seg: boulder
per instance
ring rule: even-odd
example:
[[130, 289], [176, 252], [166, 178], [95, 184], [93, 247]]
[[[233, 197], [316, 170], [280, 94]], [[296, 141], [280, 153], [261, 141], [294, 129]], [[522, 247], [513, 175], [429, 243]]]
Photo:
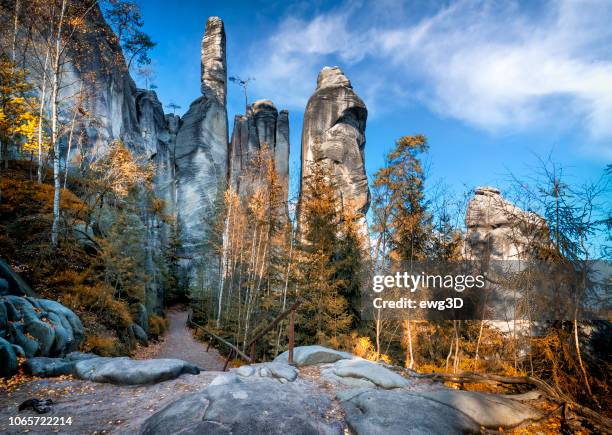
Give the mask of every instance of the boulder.
[[0, 331], [5, 338], [13, 344], [19, 346], [27, 357], [40, 356], [46, 357], [61, 356], [78, 348], [84, 337], [83, 326], [78, 317], [70, 310], [58, 302], [30, 297], [23, 297], [11, 295], [0, 296]]
[[48, 312], [47, 315], [48, 320], [51, 322], [54, 333], [54, 340], [50, 354], [57, 355], [63, 354], [68, 347], [69, 342], [73, 341], [72, 331], [67, 330], [64, 326], [64, 323], [60, 317], [60, 316], [52, 312]]
[[147, 419], [141, 428], [140, 434], [163, 434], [174, 433], [180, 427], [182, 434], [199, 434], [203, 433], [244, 435], [251, 434], [342, 434], [342, 426], [337, 422], [331, 421], [326, 417], [332, 403], [326, 396], [312, 392], [294, 382], [283, 384], [264, 378], [252, 382], [238, 383], [211, 386], [198, 393], [186, 396], [170, 404]]
[[129, 334], [135, 338], [139, 343], [145, 346], [149, 345], [148, 344], [148, 338], [146, 332], [139, 325], [134, 323], [128, 327]]
[[18, 357], [22, 357], [25, 358], [26, 356], [24, 349], [21, 346], [14, 344], [12, 346], [15, 353]]
[[141, 303], [137, 303], [134, 307], [134, 315], [133, 317], [136, 324], [141, 327], [144, 332], [147, 333], [149, 328], [148, 321], [148, 315], [147, 308]]
[[39, 345], [37, 341], [25, 335], [23, 331], [23, 325], [18, 323], [11, 323], [9, 326], [9, 331], [8, 338], [10, 342], [21, 347], [24, 352], [26, 357], [31, 357], [37, 354], [39, 349]]
[[[352, 359], [356, 357], [349, 353], [343, 352], [317, 345], [313, 345], [309, 346], [300, 346], [294, 348], [294, 362], [298, 367], [325, 363], [332, 363], [342, 359]], [[288, 350], [278, 355], [273, 361], [287, 363], [288, 359]]]
[[151, 384], [176, 378], [182, 374], [199, 374], [200, 370], [198, 367], [179, 359], [163, 359], [135, 360], [125, 357], [119, 358], [95, 358], [78, 361], [75, 365], [75, 375], [82, 379], [97, 382], [125, 385]]
[[[13, 271], [12, 269], [4, 260], [0, 259], [0, 276], [5, 282], [8, 287], [5, 292], [13, 295], [22, 296], [35, 296], [35, 294], [28, 284], [22, 279], [20, 275]], [[1, 283], [0, 287], [2, 287]]]
[[341, 403], [346, 415], [345, 419], [350, 430], [357, 435], [394, 435], [417, 434], [447, 435], [471, 433], [476, 434], [480, 433], [480, 425], [465, 414], [453, 408], [433, 400], [429, 400], [406, 392], [402, 390], [387, 390], [371, 389], [348, 396], [351, 397]]
[[73, 374], [75, 362], [60, 358], [35, 357], [27, 360], [24, 365], [25, 372], [32, 375], [42, 377], [50, 377]]
[[10, 294], [8, 281], [2, 278], [0, 278], [0, 296]]
[[518, 425], [527, 420], [534, 420], [542, 417], [541, 413], [535, 408], [528, 406], [510, 398], [506, 398], [501, 395], [488, 394], [476, 392], [445, 389], [441, 390], [418, 393], [419, 396], [450, 406], [462, 412], [482, 426], [492, 429], [513, 427]]
[[11, 344], [6, 340], [0, 337], [0, 377], [11, 377], [17, 372], [18, 368], [18, 364], [17, 357]]
[[52, 355], [52, 350], [55, 339], [55, 330], [47, 323], [36, 318], [28, 318], [25, 323], [25, 331], [31, 335], [39, 344], [39, 353], [42, 355]]
[[56, 301], [44, 299], [38, 299], [36, 300], [43, 310], [55, 313], [66, 320], [72, 329], [73, 339], [67, 350], [68, 352], [76, 350], [79, 348], [80, 344], [84, 339], [84, 328], [78, 316], [73, 311]]
[[71, 361], [79, 361], [86, 360], [94, 358], [99, 358], [99, 356], [95, 354], [91, 353], [87, 353], [76, 351], [68, 353], [65, 357], [65, 359]]
[[332, 366], [331, 370], [333, 374], [340, 378], [341, 382], [346, 381], [350, 382], [355, 379], [368, 381], [375, 385], [386, 389], [401, 388], [411, 385], [410, 381], [396, 373], [376, 363], [360, 359], [354, 359], [352, 360], [339, 360]]
[[0, 302], [0, 337], [4, 337], [8, 331], [8, 313], [6, 307], [6, 306], [1, 300]]

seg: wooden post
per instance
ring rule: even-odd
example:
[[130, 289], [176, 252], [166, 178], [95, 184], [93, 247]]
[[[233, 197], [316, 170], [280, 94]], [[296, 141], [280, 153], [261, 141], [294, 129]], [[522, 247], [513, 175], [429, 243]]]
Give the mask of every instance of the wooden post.
[[234, 351], [235, 350], [231, 349], [226, 360], [222, 371], [226, 371], [230, 360], [233, 355]]
[[294, 334], [295, 314], [295, 309], [293, 309], [290, 314], [289, 332], [288, 355], [288, 364], [292, 365], [294, 363], [293, 358], [294, 354], [294, 350], [295, 338]]

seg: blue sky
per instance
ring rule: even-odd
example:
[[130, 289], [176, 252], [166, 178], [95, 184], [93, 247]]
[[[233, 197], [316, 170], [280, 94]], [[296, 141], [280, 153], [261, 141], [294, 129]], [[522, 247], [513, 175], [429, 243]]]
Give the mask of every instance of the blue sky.
[[[225, 21], [229, 74], [256, 78], [249, 90], [249, 101], [267, 97], [290, 112], [291, 146], [291, 169], [295, 175], [299, 167], [301, 127], [304, 107], [314, 89], [318, 71], [324, 66], [340, 65], [368, 107], [366, 166], [369, 177], [380, 167], [396, 139], [404, 135], [420, 133], [427, 135], [431, 149], [427, 157], [430, 184], [443, 183], [457, 193], [479, 185], [509, 186], [510, 172], [527, 178], [540, 156], [549, 156], [565, 167], [573, 182], [599, 178], [606, 164], [612, 163], [612, 4], [609, 0], [517, 2], [441, 1], [415, 0], [402, 2], [389, 0], [338, 2], [314, 1], [207, 1], [185, 0], [171, 4], [166, 1], [140, 0], [146, 30], [158, 44], [152, 53], [157, 76], [154, 81], [163, 104], [178, 103], [182, 114], [200, 94], [200, 43], [207, 17], [217, 15]], [[234, 115], [245, 111], [242, 90], [230, 82], [228, 106], [231, 131]]]

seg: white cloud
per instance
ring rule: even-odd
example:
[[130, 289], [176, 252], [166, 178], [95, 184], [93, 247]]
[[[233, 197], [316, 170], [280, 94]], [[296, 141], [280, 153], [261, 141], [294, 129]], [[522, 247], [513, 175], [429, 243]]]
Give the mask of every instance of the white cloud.
[[[359, 9], [346, 7], [317, 16], [309, 20], [293, 17], [285, 19], [268, 40], [254, 45], [254, 60], [251, 65], [263, 79], [257, 82], [257, 92], [267, 95], [290, 107], [303, 108], [315, 85], [316, 74], [324, 64], [338, 64], [347, 70], [358, 92], [363, 92], [368, 105], [382, 106], [371, 98], [387, 101], [394, 96], [404, 99], [408, 93], [442, 115], [456, 118], [479, 128], [491, 131], [580, 123], [595, 139], [612, 138], [612, 8], [606, 0], [565, 1], [547, 3], [477, 2], [457, 1], [417, 20], [409, 14], [401, 17], [375, 12], [379, 4], [372, 2]], [[369, 20], [368, 15], [386, 18]], [[397, 8], [399, 14], [405, 14], [405, 8]]]

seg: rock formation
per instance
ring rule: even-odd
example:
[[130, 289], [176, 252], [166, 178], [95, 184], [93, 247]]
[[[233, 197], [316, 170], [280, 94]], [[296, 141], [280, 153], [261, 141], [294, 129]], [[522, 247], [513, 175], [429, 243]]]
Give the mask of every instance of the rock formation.
[[245, 179], [248, 167], [251, 160], [265, 144], [274, 158], [276, 169], [286, 198], [288, 189], [289, 155], [289, 123], [287, 110], [278, 111], [270, 100], [259, 100], [248, 106], [246, 115], [236, 115], [234, 122], [234, 127], [230, 147], [230, 167], [229, 176], [232, 187], [239, 193], [247, 192], [256, 180]]
[[226, 76], [225, 35], [223, 23], [218, 17], [210, 17], [207, 22], [205, 33], [202, 43], [202, 96], [194, 101], [183, 118], [177, 133], [174, 154], [176, 169], [176, 197], [178, 220], [182, 233], [182, 247], [186, 257], [190, 257], [184, 266], [195, 277], [195, 267], [200, 261], [204, 253], [202, 247], [206, 231], [206, 220], [212, 210], [220, 189], [224, 186], [227, 174], [228, 142], [228, 123], [226, 107]]
[[[485, 429], [499, 430], [508, 427], [514, 427], [526, 421], [543, 418], [540, 411], [507, 395], [452, 390], [444, 386], [437, 386], [416, 378], [408, 379], [386, 366], [343, 353], [342, 359], [337, 359], [339, 352], [319, 346], [311, 346], [307, 349], [295, 347], [296, 354], [315, 356], [307, 365], [304, 359], [298, 369], [282, 361], [248, 365], [220, 374], [205, 389], [177, 398], [146, 419], [139, 432], [143, 434], [165, 434], [179, 426], [187, 433], [217, 433], [222, 434], [279, 433], [358, 434], [394, 434], [417, 433], [446, 434], [477, 433]], [[324, 372], [333, 372], [339, 381], [330, 381]]]
[[27, 357], [40, 356], [53, 356], [64, 355], [69, 352], [77, 350], [84, 338], [83, 326], [79, 318], [69, 309], [55, 301], [30, 297], [8, 295], [0, 297], [0, 337], [12, 345], [16, 355]]
[[355, 93], [349, 80], [338, 67], [324, 67], [319, 73], [316, 90], [309, 100], [304, 115], [301, 156], [302, 166], [302, 192], [305, 187], [304, 183], [309, 174], [309, 166], [314, 162], [322, 162], [330, 165], [341, 196], [341, 206], [358, 214], [363, 235], [367, 234], [367, 224], [365, 218], [370, 202], [370, 194], [364, 164], [365, 131], [367, 116], [367, 110], [365, 104]]
[[499, 189], [492, 187], [478, 187], [468, 205], [466, 215], [466, 225], [467, 229], [465, 250], [467, 258], [473, 259], [500, 260], [523, 260], [530, 255], [535, 242], [540, 242], [541, 233], [536, 229], [541, 228], [545, 225], [543, 218], [534, 213], [527, 212], [512, 204], [501, 196]]

